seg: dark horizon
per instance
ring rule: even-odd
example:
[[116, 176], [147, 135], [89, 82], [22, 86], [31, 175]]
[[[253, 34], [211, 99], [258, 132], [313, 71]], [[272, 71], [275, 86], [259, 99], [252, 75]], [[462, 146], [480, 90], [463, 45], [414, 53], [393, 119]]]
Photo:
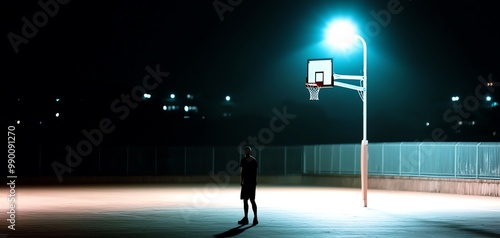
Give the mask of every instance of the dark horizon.
[[[289, 145], [343, 143], [359, 143], [361, 139], [361, 101], [356, 92], [337, 87], [321, 90], [319, 102], [311, 102], [304, 84], [307, 58], [333, 57], [335, 73], [356, 74], [361, 68], [361, 56], [359, 47], [342, 53], [323, 46], [325, 26], [336, 17], [349, 18], [357, 24], [358, 33], [368, 41], [368, 141], [373, 142], [417, 141], [432, 140], [437, 129], [442, 130], [448, 141], [500, 141], [500, 108], [492, 103], [500, 101], [498, 71], [500, 52], [498, 48], [498, 7], [489, 1], [432, 2], [412, 1], [319, 1], [297, 2], [233, 1], [234, 7], [226, 1], [219, 0], [196, 3], [155, 1], [135, 2], [57, 2], [57, 9], [50, 5], [46, 23], [33, 25], [33, 16], [44, 9], [37, 1], [2, 3], [6, 18], [4, 28], [5, 81], [2, 94], [2, 124], [17, 126], [22, 133], [19, 139], [30, 144], [64, 144], [82, 140], [82, 130], [98, 129], [101, 119], [110, 119], [116, 129], [106, 137], [106, 144], [233, 145], [269, 126], [269, 121], [285, 108], [296, 117], [281, 131], [275, 134], [271, 145]], [[170, 73], [150, 91], [152, 98], [138, 103], [137, 108], [128, 107], [130, 114], [125, 115], [124, 103], [112, 105], [115, 100], [122, 100], [122, 94], [129, 94], [144, 83], [143, 78], [149, 74], [147, 67]], [[483, 84], [481, 78], [496, 85], [482, 88], [493, 99], [489, 101], [477, 96], [476, 88]], [[23, 32], [26, 22], [24, 16], [38, 31], [28, 38]], [[28, 42], [12, 45], [13, 34], [25, 38]], [[181, 107], [175, 112], [162, 110], [164, 105]], [[185, 105], [197, 107], [186, 114], [183, 110]], [[451, 102], [452, 96], [459, 96], [461, 101]], [[231, 102], [225, 102], [225, 96], [231, 96]], [[176, 100], [169, 99], [172, 93], [176, 94]]]

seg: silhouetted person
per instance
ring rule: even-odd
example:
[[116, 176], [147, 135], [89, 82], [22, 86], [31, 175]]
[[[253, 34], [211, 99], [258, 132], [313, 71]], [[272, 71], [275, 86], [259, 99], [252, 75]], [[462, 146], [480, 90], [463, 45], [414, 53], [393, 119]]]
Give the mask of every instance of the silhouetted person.
[[252, 151], [251, 147], [247, 146], [243, 148], [245, 156], [240, 160], [240, 180], [241, 188], [240, 199], [242, 199], [244, 204], [244, 216], [242, 220], [238, 221], [238, 224], [244, 225], [248, 224], [248, 201], [249, 199], [252, 205], [252, 209], [254, 214], [253, 225], [258, 225], [257, 212], [257, 206], [255, 202], [255, 197], [257, 181], [257, 172], [258, 164], [256, 159], [251, 155]]

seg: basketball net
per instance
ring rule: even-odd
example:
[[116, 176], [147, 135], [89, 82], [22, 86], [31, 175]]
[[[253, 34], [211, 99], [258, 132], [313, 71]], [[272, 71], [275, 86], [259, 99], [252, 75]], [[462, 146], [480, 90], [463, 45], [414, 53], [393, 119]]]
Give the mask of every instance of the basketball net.
[[306, 87], [308, 90], [310, 94], [310, 100], [319, 100], [319, 93], [321, 88], [321, 84], [319, 83], [306, 83]]

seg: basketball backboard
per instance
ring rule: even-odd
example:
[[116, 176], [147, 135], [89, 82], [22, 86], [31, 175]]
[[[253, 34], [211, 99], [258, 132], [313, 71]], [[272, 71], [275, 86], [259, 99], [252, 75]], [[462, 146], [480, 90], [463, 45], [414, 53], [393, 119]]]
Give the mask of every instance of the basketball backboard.
[[307, 59], [307, 69], [306, 84], [318, 83], [320, 87], [333, 87], [334, 83], [333, 72], [333, 58], [324, 58], [320, 59]]

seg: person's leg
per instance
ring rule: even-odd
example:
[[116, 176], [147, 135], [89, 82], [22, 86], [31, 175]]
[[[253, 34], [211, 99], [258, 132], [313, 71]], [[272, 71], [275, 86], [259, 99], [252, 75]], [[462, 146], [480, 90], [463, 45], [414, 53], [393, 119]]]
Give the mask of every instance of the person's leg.
[[257, 225], [258, 224], [257, 211], [257, 206], [254, 198], [251, 198], [250, 200], [252, 205], [252, 209], [254, 214], [253, 225]]
[[257, 207], [256, 203], [254, 199], [250, 199], [250, 201], [252, 205], [252, 209], [254, 214], [254, 218], [257, 218]]
[[246, 199], [243, 199], [244, 207], [244, 216], [239, 222], [238, 220], [238, 224], [243, 225], [245, 225], [249, 223], [248, 220], [248, 198], [244, 198]]
[[248, 207], [249, 209], [248, 204], [248, 199], [245, 199], [243, 200], [244, 204], [244, 218], [247, 218], [248, 216]]

